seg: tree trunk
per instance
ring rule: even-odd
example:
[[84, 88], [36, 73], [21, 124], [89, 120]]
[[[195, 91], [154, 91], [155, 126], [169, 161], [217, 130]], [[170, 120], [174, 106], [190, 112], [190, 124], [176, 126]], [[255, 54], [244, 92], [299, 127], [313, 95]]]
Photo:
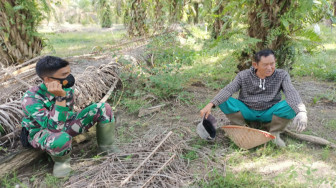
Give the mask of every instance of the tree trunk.
[[222, 28], [223, 24], [224, 26], [224, 22], [221, 18], [221, 15], [223, 11], [224, 8], [223, 3], [222, 1], [217, 1], [215, 6], [219, 6], [217, 10], [215, 12], [216, 15], [218, 15], [215, 20], [212, 27], [213, 30], [212, 31], [213, 36], [216, 40], [217, 39], [219, 35], [220, 36]]
[[223, 32], [231, 27], [231, 20], [227, 19], [228, 13], [224, 14], [223, 11], [226, 5], [226, 3], [225, 1], [217, 0], [215, 5], [216, 9], [216, 10], [213, 14], [217, 15], [216, 16], [216, 17], [213, 24], [212, 25], [212, 37], [216, 39], [223, 34]]
[[[260, 39], [261, 41], [257, 43], [253, 50], [255, 52], [267, 48], [271, 49], [276, 51], [277, 64], [279, 68], [290, 66], [292, 62], [294, 52], [293, 47], [287, 46], [287, 42], [291, 39], [284, 33], [272, 35], [271, 31], [276, 31], [281, 25], [280, 16], [285, 14], [289, 9], [291, 5], [291, 0], [285, 0], [273, 1], [271, 4], [269, 1], [259, 0], [255, 0], [248, 14], [248, 34], [250, 37]], [[241, 54], [240, 61], [241, 63], [237, 66], [240, 71], [248, 68], [252, 65], [250, 60], [253, 55], [251, 52], [244, 52]]]
[[154, 16], [155, 18], [154, 23], [154, 27], [153, 27], [155, 31], [159, 31], [161, 30], [163, 25], [164, 25], [164, 21], [162, 15], [163, 11], [162, 13], [163, 4], [159, 1], [161, 0], [156, 0], [154, 1], [155, 5], [155, 11], [154, 9], [155, 14]]
[[143, 4], [142, 6], [143, 0], [134, 0], [131, 5], [129, 12], [126, 13], [126, 15], [129, 19], [127, 29], [128, 27], [128, 32], [129, 36], [143, 36], [147, 33], [147, 29], [148, 30], [145, 22], [146, 18], [146, 9], [145, 11]]
[[169, 18], [169, 22], [172, 23], [179, 22], [182, 18], [182, 14], [183, 8], [187, 2], [186, 1], [178, 0], [170, 0]]
[[334, 8], [334, 15], [336, 18], [336, 0], [335, 0], [333, 4]]
[[[37, 18], [39, 13], [35, 12], [35, 14], [28, 10], [24, 8], [20, 9], [15, 9], [12, 7], [18, 7], [20, 4], [15, 0], [9, 0], [5, 1], [1, 0], [0, 3], [0, 27], [3, 29], [0, 29], [0, 54], [1, 58], [0, 63], [6, 67], [10, 65], [18, 64], [30, 59], [40, 54], [43, 47], [43, 43], [40, 37], [36, 35], [36, 28], [40, 18]], [[33, 6], [37, 9], [35, 2], [31, 2], [29, 6]]]
[[100, 1], [100, 11], [102, 11], [101, 16], [100, 14], [101, 27], [104, 28], [110, 28], [112, 24], [112, 14], [111, 10], [112, 12], [109, 2], [106, 0], [102, 1]]
[[195, 15], [193, 20], [194, 24], [198, 24], [199, 22], [199, 3], [198, 2], [194, 2], [193, 4], [195, 12]]

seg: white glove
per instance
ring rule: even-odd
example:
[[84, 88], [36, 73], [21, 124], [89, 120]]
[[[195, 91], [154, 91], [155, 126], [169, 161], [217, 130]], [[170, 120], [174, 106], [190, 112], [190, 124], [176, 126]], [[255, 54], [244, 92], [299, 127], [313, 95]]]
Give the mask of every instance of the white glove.
[[299, 112], [296, 116], [293, 121], [294, 126], [296, 126], [296, 131], [301, 132], [307, 127], [307, 112]]

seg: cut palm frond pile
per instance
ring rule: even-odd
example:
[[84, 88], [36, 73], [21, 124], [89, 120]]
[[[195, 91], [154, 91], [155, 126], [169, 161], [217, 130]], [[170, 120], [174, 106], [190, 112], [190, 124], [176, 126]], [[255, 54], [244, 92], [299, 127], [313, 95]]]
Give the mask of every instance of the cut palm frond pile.
[[[0, 129], [1, 135], [9, 134], [19, 128], [23, 115], [21, 107], [21, 100], [24, 93], [32, 86], [40, 84], [41, 80], [35, 75], [35, 63], [29, 64], [25, 66], [20, 65], [16, 67], [3, 68], [0, 72], [0, 78], [1, 82], [0, 89], [1, 96], [0, 97]], [[114, 61], [113, 61], [108, 64], [98, 67], [89, 67], [81, 74], [75, 76], [76, 80], [75, 89], [75, 110], [79, 110], [94, 102], [98, 102], [115, 82], [119, 82], [119, 74], [121, 66]]]
[[102, 65], [98, 68], [91, 66], [87, 67], [83, 73], [75, 77], [76, 78], [75, 87], [75, 108], [74, 106], [75, 111], [82, 109], [88, 105], [94, 102], [98, 102], [107, 92], [114, 83], [119, 81], [119, 76], [121, 67], [118, 63], [114, 62], [104, 65]]
[[[36, 62], [45, 56], [38, 56], [22, 64], [15, 66], [3, 67], [0, 71], [0, 145], [3, 144], [1, 138], [4, 138], [3, 135], [9, 136], [8, 135], [19, 128], [22, 117], [22, 111], [20, 105], [21, 100], [24, 94], [30, 87], [41, 84], [42, 82], [35, 73]], [[102, 65], [98, 68], [94, 67], [87, 67], [83, 73], [79, 75], [74, 75], [76, 79], [75, 90], [75, 112], [94, 102], [98, 102], [109, 89], [119, 80], [119, 73], [121, 66], [115, 62], [117, 58], [114, 58], [108, 65]], [[149, 36], [129, 39], [130, 40], [120, 41], [117, 45], [104, 49], [99, 52], [93, 51], [89, 54], [84, 54], [80, 56], [68, 57], [64, 59], [68, 60], [70, 63], [74, 60], [83, 57], [92, 57], [101, 52], [108, 52], [113, 54], [117, 53], [121, 55], [126, 53], [134, 49], [145, 46], [154, 37], [170, 33], [176, 30], [174, 26], [161, 33]], [[5, 59], [1, 59], [0, 61], [5, 61]]]
[[71, 177], [65, 184], [64, 187], [148, 187], [179, 187], [184, 185], [191, 181], [193, 176], [187, 171], [188, 163], [181, 157], [185, 143], [184, 138], [167, 129], [163, 131], [161, 127], [160, 133], [154, 134], [155, 130], [150, 131], [140, 139], [136, 139], [131, 143], [124, 143], [119, 146], [123, 152], [116, 154], [110, 154], [107, 156], [97, 159], [86, 159], [80, 162], [75, 170], [76, 174]]

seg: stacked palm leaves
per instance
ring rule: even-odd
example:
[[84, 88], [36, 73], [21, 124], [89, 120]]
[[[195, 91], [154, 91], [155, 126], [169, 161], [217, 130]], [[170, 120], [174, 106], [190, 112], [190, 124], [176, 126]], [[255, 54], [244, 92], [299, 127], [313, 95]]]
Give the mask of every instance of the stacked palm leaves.
[[[182, 153], [185, 142], [184, 138], [179, 136], [168, 129], [157, 126], [156, 128], [152, 127], [150, 132], [149, 130], [146, 135], [142, 135], [141, 138], [136, 139], [131, 143], [125, 143], [119, 145], [123, 152], [116, 154], [108, 154], [110, 155], [98, 159], [94, 159], [91, 161], [87, 159], [81, 161], [76, 165], [75, 174], [65, 183], [64, 187], [181, 187], [185, 183], [191, 180], [192, 175], [187, 172], [187, 164], [183, 159], [179, 157]], [[186, 133], [185, 130], [179, 129], [179, 133]], [[92, 162], [92, 164], [87, 164]]]
[[[21, 99], [24, 93], [32, 86], [40, 84], [42, 81], [35, 75], [35, 63], [24, 66], [22, 66], [3, 68], [0, 72], [0, 79], [1, 83], [0, 88], [0, 130], [1, 136], [12, 133], [19, 128], [23, 115], [21, 107]], [[108, 64], [97, 67], [89, 67], [81, 74], [75, 76], [76, 80], [75, 89], [75, 110], [79, 110], [91, 103], [99, 101], [114, 83], [120, 80], [118, 76], [121, 66], [113, 61]]]

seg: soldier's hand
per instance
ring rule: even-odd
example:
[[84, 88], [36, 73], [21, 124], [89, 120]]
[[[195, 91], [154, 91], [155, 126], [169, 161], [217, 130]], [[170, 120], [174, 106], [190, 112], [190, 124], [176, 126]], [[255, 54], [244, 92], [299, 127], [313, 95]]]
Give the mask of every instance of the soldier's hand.
[[209, 114], [211, 114], [211, 110], [214, 105], [213, 103], [210, 103], [206, 105], [200, 112], [200, 116], [203, 117], [204, 117], [204, 114], [206, 119], [207, 119]]
[[49, 92], [55, 95], [56, 96], [60, 96], [64, 97], [66, 96], [66, 92], [63, 89], [61, 84], [57, 81], [52, 81], [54, 82], [46, 83], [44, 84], [46, 85], [48, 92]]
[[307, 113], [305, 112], [299, 112], [296, 116], [293, 121], [293, 123], [296, 127], [296, 131], [301, 132], [307, 127]]

